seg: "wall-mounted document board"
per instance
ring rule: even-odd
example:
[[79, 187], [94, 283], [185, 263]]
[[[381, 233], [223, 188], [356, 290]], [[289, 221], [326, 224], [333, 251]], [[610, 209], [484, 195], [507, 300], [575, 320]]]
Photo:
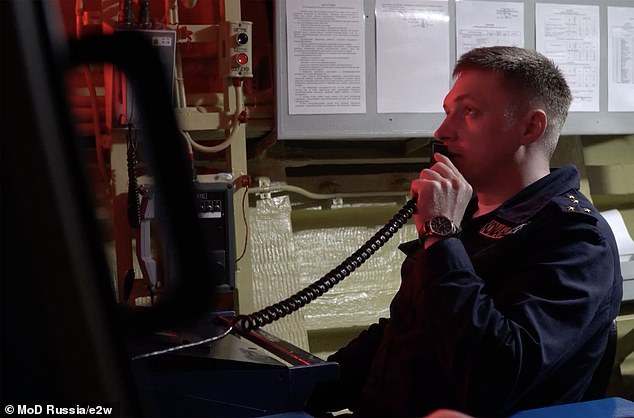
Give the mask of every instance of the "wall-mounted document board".
[[567, 77], [575, 98], [562, 134], [634, 134], [634, 0], [513, 0], [501, 1], [477, 0], [277, 0], [276, 5], [276, 118], [278, 139], [356, 139], [420, 137], [430, 137], [443, 119], [442, 100], [451, 86], [451, 72], [459, 54], [473, 47], [498, 44], [522, 46], [540, 51], [556, 62]]

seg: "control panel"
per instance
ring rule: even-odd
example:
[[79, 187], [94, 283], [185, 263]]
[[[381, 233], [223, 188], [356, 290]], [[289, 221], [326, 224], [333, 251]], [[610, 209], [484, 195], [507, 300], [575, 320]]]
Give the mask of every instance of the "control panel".
[[222, 285], [226, 285], [230, 288], [234, 288], [235, 284], [235, 235], [233, 221], [233, 188], [231, 183], [219, 182], [212, 183], [195, 183], [196, 202], [198, 215], [206, 243], [206, 250], [209, 260], [217, 265], [223, 273]]
[[225, 22], [221, 22], [220, 29], [221, 55], [221, 75], [228, 77], [253, 77], [252, 54], [252, 22], [243, 21], [237, 22]]
[[207, 191], [197, 191], [196, 197], [198, 204], [198, 217], [203, 219], [210, 218], [223, 218], [223, 200], [217, 198], [217, 193], [211, 193]]

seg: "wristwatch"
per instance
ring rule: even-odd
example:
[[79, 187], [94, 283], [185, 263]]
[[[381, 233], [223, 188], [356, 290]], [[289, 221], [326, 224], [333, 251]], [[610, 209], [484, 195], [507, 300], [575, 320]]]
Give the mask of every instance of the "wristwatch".
[[420, 241], [423, 242], [426, 238], [434, 236], [444, 238], [455, 236], [460, 233], [460, 228], [452, 221], [446, 217], [442, 216], [435, 216], [429, 220], [424, 223], [423, 230], [420, 235]]

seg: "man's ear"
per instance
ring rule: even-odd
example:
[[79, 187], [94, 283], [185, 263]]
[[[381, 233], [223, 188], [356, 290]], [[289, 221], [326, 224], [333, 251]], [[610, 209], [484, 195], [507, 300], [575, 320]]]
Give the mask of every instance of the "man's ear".
[[530, 144], [541, 138], [545, 131], [547, 123], [547, 117], [544, 111], [540, 109], [532, 109], [525, 114], [525, 119], [524, 131], [520, 142], [524, 145]]

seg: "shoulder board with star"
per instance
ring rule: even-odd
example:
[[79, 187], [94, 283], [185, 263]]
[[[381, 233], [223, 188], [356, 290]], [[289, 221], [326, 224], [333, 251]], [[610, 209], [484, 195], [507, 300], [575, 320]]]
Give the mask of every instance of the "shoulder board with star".
[[596, 210], [588, 200], [577, 192], [571, 191], [555, 197], [552, 201], [564, 212], [583, 214], [592, 215], [592, 216], [596, 215]]

